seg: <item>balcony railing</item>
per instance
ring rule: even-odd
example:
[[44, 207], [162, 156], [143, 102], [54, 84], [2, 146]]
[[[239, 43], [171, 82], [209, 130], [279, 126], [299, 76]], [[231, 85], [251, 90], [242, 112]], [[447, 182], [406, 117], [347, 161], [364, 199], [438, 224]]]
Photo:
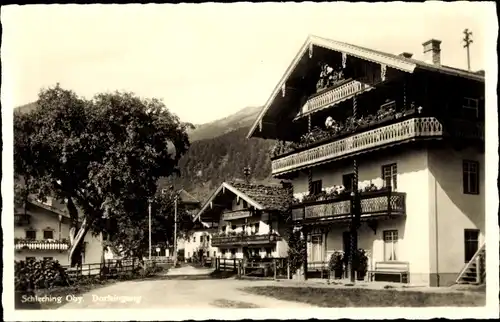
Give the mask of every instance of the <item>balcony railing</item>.
[[258, 234], [254, 235], [230, 236], [212, 236], [212, 246], [216, 247], [221, 246], [229, 246], [233, 245], [235, 246], [242, 245], [265, 244], [275, 243], [279, 238], [279, 236], [272, 234], [263, 234], [259, 235]]
[[439, 137], [443, 136], [443, 126], [435, 117], [419, 117], [405, 120], [401, 122], [377, 128], [360, 133], [299, 152], [276, 159], [272, 161], [272, 174], [276, 175], [291, 171], [314, 164], [327, 161], [359, 152], [365, 150], [420, 137]]
[[252, 215], [251, 211], [247, 210], [249, 209], [244, 209], [242, 210], [229, 211], [224, 213], [223, 214], [223, 220], [227, 221], [232, 220], [238, 219], [251, 217]]
[[70, 245], [69, 241], [63, 240], [32, 240], [26, 239], [18, 240], [14, 239], [14, 246], [16, 250], [56, 250], [63, 251], [68, 250]]
[[[349, 194], [325, 200], [306, 202], [296, 205], [292, 208], [292, 220], [296, 221], [320, 219], [342, 220], [350, 218], [350, 210], [351, 202]], [[361, 212], [362, 218], [371, 217], [381, 215], [404, 215], [406, 212], [405, 203], [406, 193], [394, 192], [389, 189], [382, 189], [374, 192], [363, 192], [360, 194]]]
[[301, 110], [298, 116], [299, 117], [303, 115], [339, 102], [348, 98], [362, 91], [367, 90], [373, 88], [368, 84], [364, 83], [362, 79], [361, 81], [356, 80], [352, 80], [341, 85], [327, 90], [310, 98], [304, 105]]
[[28, 225], [30, 222], [30, 215], [26, 214], [15, 214], [14, 217], [14, 221], [15, 225], [19, 226]]

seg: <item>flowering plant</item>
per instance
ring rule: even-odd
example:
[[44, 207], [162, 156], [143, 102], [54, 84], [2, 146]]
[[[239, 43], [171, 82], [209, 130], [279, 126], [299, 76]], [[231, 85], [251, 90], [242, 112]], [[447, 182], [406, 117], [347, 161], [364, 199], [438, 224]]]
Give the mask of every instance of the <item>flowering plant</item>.
[[343, 271], [344, 269], [344, 264], [343, 266], [344, 260], [344, 256], [345, 256], [344, 252], [339, 250], [335, 250], [332, 254], [329, 261], [329, 270], [332, 271]]

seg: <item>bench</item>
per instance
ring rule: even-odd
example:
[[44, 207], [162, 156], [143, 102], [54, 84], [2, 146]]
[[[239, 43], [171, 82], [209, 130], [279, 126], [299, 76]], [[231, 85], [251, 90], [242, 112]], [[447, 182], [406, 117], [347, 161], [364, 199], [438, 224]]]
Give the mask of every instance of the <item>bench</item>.
[[408, 283], [409, 269], [409, 262], [402, 262], [391, 261], [387, 262], [375, 262], [375, 269], [367, 272], [369, 281], [372, 281], [376, 274], [399, 275], [400, 277], [400, 283]]
[[320, 261], [312, 261], [307, 263], [307, 271], [310, 272], [314, 272], [318, 273], [318, 271], [321, 275], [321, 277], [322, 279], [324, 275], [328, 275], [328, 262]]

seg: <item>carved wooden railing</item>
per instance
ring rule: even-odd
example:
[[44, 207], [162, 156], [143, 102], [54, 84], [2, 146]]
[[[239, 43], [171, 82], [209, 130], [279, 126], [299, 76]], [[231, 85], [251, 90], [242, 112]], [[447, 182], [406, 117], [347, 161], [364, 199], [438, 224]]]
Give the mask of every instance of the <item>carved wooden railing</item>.
[[478, 122], [462, 120], [453, 120], [450, 124], [450, 129], [446, 128], [454, 137], [468, 139], [477, 139], [484, 140], [484, 122]]
[[[338, 198], [311, 202], [306, 202], [296, 205], [292, 208], [292, 220], [297, 221], [322, 218], [340, 219], [349, 218], [350, 214], [350, 195], [336, 197]], [[405, 203], [406, 193], [393, 192], [389, 189], [383, 189], [375, 192], [363, 192], [360, 194], [361, 214], [364, 217], [383, 214], [384, 215], [404, 215], [406, 212]]]
[[275, 175], [285, 172], [295, 170], [305, 166], [345, 156], [350, 154], [396, 142], [421, 137], [441, 137], [443, 134], [443, 126], [435, 117], [423, 117], [410, 119], [397, 123], [353, 135], [336, 141], [331, 142], [303, 151], [272, 160], [272, 174]]
[[15, 240], [14, 244], [15, 250], [21, 250], [25, 249], [30, 250], [68, 250], [70, 245], [69, 241], [53, 240]]
[[251, 217], [252, 215], [251, 211], [247, 209], [244, 209], [240, 210], [230, 211], [223, 213], [223, 220], [225, 220], [225, 221], [237, 219]]
[[235, 245], [258, 244], [262, 244], [275, 243], [279, 238], [279, 236], [272, 234], [254, 234], [256, 235], [230, 236], [212, 236], [212, 246], [216, 247], [226, 245]]
[[362, 79], [361, 81], [356, 80], [352, 80], [337, 87], [332, 88], [312, 97], [305, 103], [300, 112], [299, 116], [313, 111], [336, 103], [337, 102], [350, 97], [357, 93], [372, 88], [369, 84], [364, 83]]

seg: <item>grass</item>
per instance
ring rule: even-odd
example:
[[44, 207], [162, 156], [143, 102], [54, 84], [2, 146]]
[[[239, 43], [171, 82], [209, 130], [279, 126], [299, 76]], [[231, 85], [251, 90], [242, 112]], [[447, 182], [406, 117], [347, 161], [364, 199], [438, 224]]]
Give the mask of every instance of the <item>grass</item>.
[[434, 307], [445, 306], [463, 307], [478, 306], [485, 306], [486, 300], [485, 294], [475, 293], [437, 293], [412, 291], [382, 290], [376, 290], [352, 288], [347, 289], [339, 288], [288, 287], [268, 286], [263, 287], [248, 287], [241, 289], [248, 293], [271, 297], [281, 300], [301, 302], [321, 307], [423, 307], [430, 306]]
[[218, 299], [220, 300], [215, 300], [212, 304], [218, 307], [223, 308], [259, 308], [258, 306], [251, 303], [244, 302], [240, 301], [235, 301], [223, 299]]

